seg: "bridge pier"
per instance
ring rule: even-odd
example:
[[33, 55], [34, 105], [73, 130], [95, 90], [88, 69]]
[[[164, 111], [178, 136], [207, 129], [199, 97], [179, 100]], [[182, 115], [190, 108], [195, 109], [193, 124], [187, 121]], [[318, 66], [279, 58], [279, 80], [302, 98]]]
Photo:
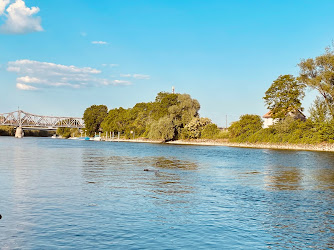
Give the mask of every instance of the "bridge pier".
[[24, 136], [24, 132], [21, 126], [19, 127], [17, 127], [16, 130], [15, 134], [15, 138], [23, 138]]

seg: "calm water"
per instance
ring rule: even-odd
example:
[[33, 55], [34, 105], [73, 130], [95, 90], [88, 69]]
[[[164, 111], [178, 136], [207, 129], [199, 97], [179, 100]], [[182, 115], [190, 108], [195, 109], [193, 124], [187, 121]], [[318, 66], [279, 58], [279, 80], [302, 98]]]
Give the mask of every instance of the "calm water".
[[[334, 154], [332, 153], [195, 146], [181, 146], [108, 142], [98, 142], [32, 138], [17, 139], [0, 136], [0, 213], [3, 217], [0, 221], [0, 249], [93, 249], [111, 248], [116, 249], [305, 249], [309, 248], [322, 249], [334, 248]], [[145, 172], [146, 167], [160, 172]]]

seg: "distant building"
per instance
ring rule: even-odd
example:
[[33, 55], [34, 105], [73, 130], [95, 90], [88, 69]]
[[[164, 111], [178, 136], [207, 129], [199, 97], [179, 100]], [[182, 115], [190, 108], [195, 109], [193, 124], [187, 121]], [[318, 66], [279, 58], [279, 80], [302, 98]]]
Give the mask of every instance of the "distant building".
[[[272, 117], [272, 113], [273, 112], [269, 111], [263, 116], [264, 121], [263, 128], [267, 128], [272, 125], [276, 123], [279, 119], [278, 118], [274, 119]], [[289, 116], [295, 119], [298, 119], [302, 121], [306, 121], [306, 116], [299, 110], [295, 110], [297, 111], [290, 111], [285, 115], [288, 116]]]

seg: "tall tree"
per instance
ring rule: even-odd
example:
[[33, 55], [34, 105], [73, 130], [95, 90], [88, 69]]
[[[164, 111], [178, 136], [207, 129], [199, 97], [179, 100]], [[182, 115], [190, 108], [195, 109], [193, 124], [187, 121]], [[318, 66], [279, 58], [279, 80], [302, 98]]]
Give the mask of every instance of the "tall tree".
[[278, 118], [283, 119], [288, 111], [294, 111], [301, 108], [301, 101], [304, 96], [304, 92], [305, 86], [304, 84], [297, 81], [296, 78], [291, 75], [280, 75], [271, 85], [269, 89], [265, 93], [264, 99], [268, 109], [270, 109], [272, 114], [272, 118]]
[[[198, 117], [198, 112], [200, 108], [200, 104], [196, 99], [192, 99], [189, 94], [177, 94], [159, 93], [156, 99], [155, 105], [157, 105], [158, 109], [154, 110], [152, 115], [154, 118], [155, 122], [152, 123], [148, 136], [153, 139], [157, 139], [170, 140], [179, 138], [181, 131], [194, 117]], [[157, 120], [156, 118], [161, 115], [165, 115]], [[158, 114], [157, 117], [154, 113]]]
[[326, 48], [325, 53], [315, 58], [304, 59], [299, 63], [300, 71], [300, 81], [304, 83], [311, 88], [317, 90], [323, 98], [333, 118], [334, 118], [334, 46]]
[[107, 115], [108, 114], [108, 110], [107, 106], [103, 105], [92, 105], [92, 106], [88, 108], [85, 110], [83, 118], [85, 123], [85, 127], [89, 135], [93, 135], [95, 132], [99, 132], [99, 131], [101, 124]]

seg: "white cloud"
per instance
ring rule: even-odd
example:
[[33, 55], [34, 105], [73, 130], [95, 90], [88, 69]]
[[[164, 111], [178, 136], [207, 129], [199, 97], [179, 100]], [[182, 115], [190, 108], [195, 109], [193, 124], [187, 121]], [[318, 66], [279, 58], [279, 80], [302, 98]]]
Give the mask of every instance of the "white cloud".
[[95, 44], [105, 45], [108, 44], [107, 42], [103, 41], [93, 41], [90, 43]]
[[25, 77], [21, 77], [17, 78], [18, 83], [19, 82], [30, 83], [42, 83], [43, 81], [35, 77], [23, 76]]
[[16, 86], [18, 89], [25, 90], [37, 90], [37, 88], [32, 86], [20, 83], [17, 83]]
[[34, 32], [43, 31], [41, 24], [41, 18], [32, 16], [38, 13], [40, 9], [37, 7], [32, 7], [30, 8], [26, 6], [24, 0], [16, 0], [14, 3], [10, 4], [6, 10], [5, 9], [9, 2], [8, 0], [0, 0], [0, 16], [3, 15], [6, 17], [5, 23], [0, 27], [0, 31], [4, 33], [8, 33], [19, 34]]
[[118, 84], [125, 85], [129, 85], [132, 83], [130, 81], [120, 80], [113, 80], [112, 83], [116, 85], [120, 85]]
[[150, 79], [150, 75], [138, 74], [120, 74], [120, 77], [128, 78], [141, 79], [149, 80]]
[[4, 15], [3, 14], [7, 5], [9, 4], [10, 0], [0, 0], [0, 15]]
[[[17, 79], [18, 89], [30, 90], [36, 87], [29, 85], [38, 85], [40, 88], [44, 87], [69, 87], [78, 89], [79, 88], [95, 85], [128, 85], [132, 82], [107, 79], [98, 77], [102, 72], [99, 70], [89, 67], [77, 67], [72, 65], [70, 66], [46, 62], [42, 62], [29, 60], [16, 60], [8, 63], [7, 71], [16, 73], [18, 75]], [[26, 86], [26, 83], [31, 84]]]

